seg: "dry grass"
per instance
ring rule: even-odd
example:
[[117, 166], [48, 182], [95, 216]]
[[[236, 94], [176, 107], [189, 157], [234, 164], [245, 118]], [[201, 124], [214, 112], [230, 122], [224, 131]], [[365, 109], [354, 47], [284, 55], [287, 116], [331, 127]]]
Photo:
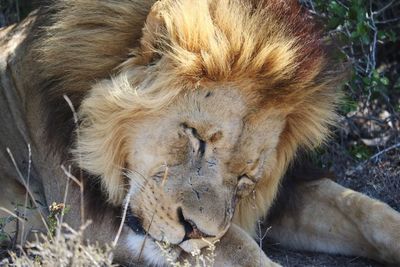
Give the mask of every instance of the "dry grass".
[[171, 250], [171, 245], [167, 242], [157, 242], [157, 244], [161, 250], [163, 255], [168, 263], [172, 267], [210, 267], [214, 266], [215, 258], [216, 254], [215, 253], [215, 244], [219, 241], [215, 241], [212, 243], [204, 239], [204, 241], [208, 243], [208, 245], [202, 252], [199, 248], [191, 252], [191, 256], [193, 257], [194, 263], [190, 263], [188, 260], [184, 260], [181, 262], [177, 261], [178, 255]]
[[[131, 197], [131, 189], [124, 200], [122, 219], [119, 229], [113, 242], [109, 244], [89, 244], [84, 237], [84, 231], [90, 223], [90, 221], [82, 225], [77, 232], [67, 224], [63, 222], [64, 214], [68, 212], [69, 206], [63, 203], [52, 203], [49, 208], [50, 215], [46, 218], [42, 218], [47, 230], [47, 234], [36, 234], [34, 241], [26, 243], [16, 249], [8, 251], [8, 257], [0, 261], [0, 266], [25, 267], [49, 267], [58, 266], [62, 267], [67, 266], [79, 267], [100, 266], [119, 266], [113, 264], [113, 250], [116, 246], [125, 220], [129, 201]], [[168, 242], [157, 243], [168, 265], [175, 267], [210, 267], [214, 265], [215, 253], [215, 242], [211, 243], [205, 240], [210, 245], [203, 250], [197, 249], [191, 253], [192, 258], [191, 261], [185, 260], [181, 262], [177, 260], [178, 256], [174, 251]], [[61, 166], [68, 180], [70, 179], [79, 185], [81, 183], [71, 173], [66, 167]], [[17, 220], [24, 222], [24, 216], [19, 215], [0, 207], [4, 211]], [[24, 178], [17, 165], [10, 150], [9, 155], [13, 162], [16, 169], [24, 182]], [[68, 193], [68, 182], [65, 190], [64, 201]], [[6, 254], [5, 251], [9, 249], [4, 248], [0, 255]], [[33, 195], [27, 193], [32, 199], [34, 201]], [[28, 191], [29, 193], [29, 186], [24, 184]], [[84, 189], [80, 187], [81, 191]]]
[[[105, 267], [118, 266], [113, 263], [113, 245], [86, 244], [84, 237], [85, 228], [91, 223], [89, 222], [82, 226], [76, 231], [58, 219], [56, 228], [53, 228], [50, 222], [50, 228], [54, 230], [54, 235], [50, 234], [37, 234], [34, 242], [26, 242], [23, 248], [19, 247], [18, 251], [9, 251], [9, 257], [0, 261], [0, 266], [13, 267], [51, 267], [56, 266], [61, 267], [68, 266], [81, 267], [98, 266]], [[179, 256], [174, 251], [168, 242], [157, 242], [162, 254], [165, 258], [169, 266], [176, 267], [213, 267], [215, 258], [215, 243], [209, 242], [209, 246], [202, 250], [198, 249], [191, 252], [192, 261], [187, 260], [179, 261], [177, 260]], [[53, 214], [51, 214], [52, 218], [60, 218]]]
[[83, 236], [84, 231], [88, 224], [84, 225], [77, 231], [74, 230], [66, 224], [62, 224], [57, 229], [55, 236], [41, 234], [36, 236], [36, 240], [32, 242], [27, 242], [23, 250], [21, 247], [18, 252], [10, 252], [10, 258], [3, 260], [0, 264], [1, 266], [30, 267], [52, 267], [57, 266], [61, 267], [68, 266], [80, 267], [99, 266], [117, 266], [112, 264], [112, 251], [111, 246], [106, 245], [102, 247], [98, 245], [90, 245], [85, 243]]

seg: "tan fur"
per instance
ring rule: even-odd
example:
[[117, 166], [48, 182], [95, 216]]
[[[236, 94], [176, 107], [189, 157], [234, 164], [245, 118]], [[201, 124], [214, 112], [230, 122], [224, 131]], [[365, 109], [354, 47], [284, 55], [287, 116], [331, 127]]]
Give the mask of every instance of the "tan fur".
[[301, 197], [298, 201], [303, 205], [298, 205], [295, 213], [287, 213], [281, 218], [272, 222], [273, 231], [268, 232], [271, 237], [286, 246], [296, 249], [319, 251], [349, 255], [357, 255], [395, 264], [400, 262], [400, 230], [400, 214], [392, 209], [388, 205], [347, 188], [343, 187], [328, 179], [322, 179], [318, 181], [304, 183], [298, 188], [298, 192]]
[[[322, 143], [329, 134], [329, 128], [336, 120], [335, 107], [341, 95], [337, 88], [342, 70], [330, 60], [324, 43], [309, 17], [295, 1], [205, 0], [119, 1], [97, 0], [93, 1], [59, 0], [43, 15], [39, 14], [26, 31], [23, 25], [3, 31], [1, 45], [10, 49], [3, 51], [2, 80], [8, 92], [22, 92], [11, 100], [4, 98], [5, 104], [18, 103], [19, 127], [10, 128], [0, 140], [5, 142], [19, 136], [12, 143], [32, 143], [35, 180], [44, 188], [36, 191], [44, 195], [47, 201], [63, 201], [66, 179], [59, 165], [79, 167], [86, 172], [74, 171], [78, 178], [85, 181], [87, 198], [99, 199], [103, 193], [108, 202], [84, 203], [88, 214], [80, 214], [80, 190], [72, 184], [67, 202], [73, 207], [65, 219], [76, 227], [84, 216], [95, 221], [87, 233], [90, 240], [104, 243], [112, 240], [116, 231], [114, 221], [119, 222], [114, 209], [120, 208], [128, 195], [131, 212], [140, 218], [143, 227], [149, 235], [147, 243], [140, 248], [143, 237], [124, 226], [116, 255], [116, 261], [161, 265], [163, 261], [152, 254], [159, 255], [155, 241], [168, 240], [179, 252], [207, 245], [198, 235], [199, 231], [208, 240], [222, 239], [217, 264], [241, 266], [244, 260], [251, 266], [274, 266], [245, 232], [253, 234], [257, 221], [267, 214], [277, 194], [282, 177], [299, 149], [311, 149]], [[75, 125], [73, 112], [63, 99], [64, 94], [69, 97], [79, 119], [79, 127]], [[194, 237], [188, 239], [184, 223], [195, 226]], [[101, 183], [102, 192], [93, 196], [91, 185]], [[27, 161], [25, 151], [17, 150], [20, 165]], [[10, 162], [3, 156], [7, 169], [0, 174], [13, 172]], [[16, 44], [9, 36], [18, 36], [22, 31], [24, 39]], [[12, 125], [16, 119], [4, 117], [3, 125]], [[8, 82], [15, 75], [22, 77], [20, 82]], [[393, 257], [379, 257], [383, 260], [392, 261]], [[20, 179], [14, 175], [2, 179]]]
[[[256, 194], [256, 210], [249, 207], [251, 201], [242, 201], [238, 212], [241, 225], [251, 231], [257, 218], [264, 215], [274, 197], [280, 179], [292, 157], [299, 146], [313, 147], [321, 143], [328, 132], [327, 126], [335, 119], [334, 108], [338, 95], [332, 87], [329, 73], [324, 70], [326, 61], [320, 42], [315, 35], [299, 36], [290, 29], [297, 20], [282, 21], [278, 6], [287, 4], [268, 3], [261, 7], [240, 1], [222, 1], [208, 3], [201, 1], [161, 1], [156, 4], [148, 17], [140, 47], [132, 52], [133, 58], [123, 62], [121, 71], [113, 80], [98, 84], [84, 101], [81, 111], [83, 118], [88, 118], [91, 125], [81, 127], [81, 138], [78, 142], [76, 154], [85, 162], [84, 168], [108, 178], [102, 180], [113, 203], [121, 203], [123, 195], [121, 172], [127, 157], [126, 145], [128, 136], [123, 131], [127, 124], [133, 124], [149, 113], [158, 112], [176, 96], [194, 88], [218, 87], [227, 84], [241, 88], [248, 97], [260, 99], [253, 104], [255, 109], [273, 108], [280, 111], [286, 119], [286, 126], [276, 153], [278, 158], [273, 170], [259, 184]], [[51, 43], [55, 37], [51, 37], [45, 47], [43, 58], [50, 59], [55, 55], [45, 50], [60, 49], [59, 42]], [[66, 36], [61, 30], [65, 19], [60, 22], [55, 35]], [[309, 45], [315, 45], [314, 50], [307, 51]], [[312, 32], [305, 27], [300, 31]], [[80, 38], [76, 37], [76, 42], [84, 42]], [[153, 60], [154, 66], [146, 67]], [[79, 65], [74, 65], [74, 69], [80, 69]], [[306, 72], [301, 69], [305, 67], [309, 68]], [[227, 21], [235, 21], [234, 25]], [[269, 41], [264, 41], [267, 35]], [[66, 71], [64, 66], [60, 71]], [[99, 145], [105, 148], [99, 150]]]

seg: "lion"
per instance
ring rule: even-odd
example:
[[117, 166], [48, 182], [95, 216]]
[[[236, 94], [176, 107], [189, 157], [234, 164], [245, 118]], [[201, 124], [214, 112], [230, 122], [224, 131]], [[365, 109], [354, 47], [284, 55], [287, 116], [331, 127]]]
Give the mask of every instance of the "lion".
[[[6, 230], [23, 242], [31, 237], [33, 231], [45, 231], [43, 222], [50, 203], [55, 202], [71, 206], [64, 220], [74, 228], [89, 220], [93, 222], [85, 231], [88, 242], [111, 243], [122, 226], [114, 252], [114, 261], [126, 265], [164, 266], [169, 265], [156, 242], [169, 242], [177, 261], [191, 260], [190, 252], [216, 242], [215, 266], [280, 266], [267, 257], [254, 239], [257, 224], [264, 218], [269, 228], [268, 237], [290, 248], [367, 257], [388, 263], [400, 263], [400, 214], [382, 202], [341, 186], [324, 176], [312, 177], [296, 168], [296, 154], [314, 149], [325, 141], [337, 119], [336, 107], [341, 97], [340, 86], [345, 78], [345, 68], [328, 53], [330, 49], [310, 16], [296, 1], [270, 0], [97, 0], [91, 1], [59, 0], [40, 8], [20, 23], [0, 30], [1, 62], [1, 108], [0, 205], [10, 210], [18, 209], [27, 222], [22, 230], [15, 224], [8, 224]], [[33, 207], [25, 213], [17, 204], [23, 203], [28, 190]]]

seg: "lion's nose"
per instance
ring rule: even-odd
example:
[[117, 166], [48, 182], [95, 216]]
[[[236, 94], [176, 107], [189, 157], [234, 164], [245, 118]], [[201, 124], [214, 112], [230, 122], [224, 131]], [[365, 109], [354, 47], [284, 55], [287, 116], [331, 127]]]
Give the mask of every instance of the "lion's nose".
[[185, 236], [183, 240], [184, 241], [190, 239], [200, 239], [208, 237], [215, 237], [205, 233], [198, 229], [198, 228], [194, 222], [192, 220], [186, 219], [185, 218], [182, 211], [182, 208], [178, 208], [177, 213], [178, 211], [179, 222], [184, 226], [185, 232]]

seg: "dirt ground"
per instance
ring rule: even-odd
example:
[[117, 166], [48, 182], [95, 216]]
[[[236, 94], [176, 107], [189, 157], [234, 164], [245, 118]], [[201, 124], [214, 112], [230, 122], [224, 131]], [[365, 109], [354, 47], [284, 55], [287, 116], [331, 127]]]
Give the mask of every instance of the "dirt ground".
[[274, 261], [279, 263], [283, 266], [288, 267], [313, 267], [311, 266], [320, 267], [381, 267], [386, 266], [371, 260], [357, 257], [348, 257], [336, 255], [331, 255], [319, 253], [305, 252], [300, 252], [296, 251], [288, 250], [277, 245], [272, 245], [267, 247], [267, 255]]

